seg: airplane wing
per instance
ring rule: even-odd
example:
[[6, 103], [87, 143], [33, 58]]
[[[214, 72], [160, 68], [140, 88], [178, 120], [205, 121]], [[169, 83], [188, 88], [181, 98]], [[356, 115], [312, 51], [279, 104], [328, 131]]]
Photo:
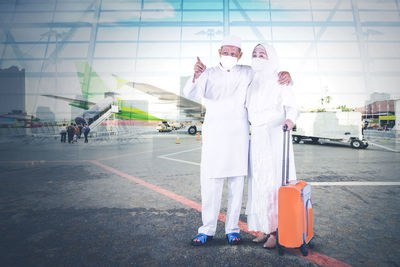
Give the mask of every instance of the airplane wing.
[[65, 101], [70, 102], [71, 105], [84, 108], [84, 109], [88, 109], [84, 107], [89, 107], [96, 104], [96, 103], [89, 101], [77, 99], [64, 97], [60, 96], [52, 95], [41, 95], [43, 96], [56, 99]]
[[201, 104], [197, 102], [184, 97], [154, 86], [149, 84], [143, 83], [130, 82], [123, 79], [113, 74], [113, 76], [117, 81], [117, 87], [120, 87], [126, 85], [136, 89], [142, 92], [152, 96], [160, 100], [159, 104], [160, 103], [176, 104], [176, 107], [188, 117], [192, 119], [197, 119], [202, 120], [204, 119], [205, 107]]
[[22, 114], [0, 114], [0, 118], [16, 119], [19, 120], [29, 121], [33, 119], [33, 116], [32, 115]]
[[201, 104], [195, 101], [193, 101], [185, 97], [181, 96], [160, 88], [148, 84], [142, 83], [138, 83], [132, 82], [131, 85], [134, 88], [142, 92], [150, 95], [157, 98], [161, 101], [163, 101], [166, 103], [176, 103], [176, 107], [184, 113], [188, 117], [195, 119], [203, 119], [204, 117], [205, 107]]

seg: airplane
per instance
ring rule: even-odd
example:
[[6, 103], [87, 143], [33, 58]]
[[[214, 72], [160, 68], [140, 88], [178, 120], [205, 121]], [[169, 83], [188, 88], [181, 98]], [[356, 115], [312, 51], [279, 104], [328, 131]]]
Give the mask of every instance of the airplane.
[[[80, 99], [46, 94], [42, 96], [69, 102], [69, 105], [75, 107], [85, 110], [81, 117], [74, 118], [76, 122], [85, 123], [91, 123], [95, 117], [108, 106], [116, 102], [119, 108], [119, 112], [115, 114], [116, 118], [126, 120], [134, 120], [136, 125], [150, 125], [159, 124], [168, 120], [159, 115], [155, 116], [137, 108], [127, 105], [123, 94], [108, 89], [106, 85], [100, 77], [89, 65], [87, 61], [76, 61], [75, 65], [77, 69], [77, 73], [81, 86], [82, 96]], [[199, 103], [165, 90], [146, 83], [137, 83], [125, 80], [114, 74], [112, 75], [117, 83], [116, 89], [119, 90], [125, 86], [143, 93], [159, 100], [158, 104], [173, 104], [178, 110], [183, 112], [184, 118], [179, 119], [183, 121], [190, 121], [188, 132], [193, 135], [200, 129], [204, 116], [204, 106]], [[177, 116], [173, 120], [178, 121]]]
[[22, 127], [40, 127], [44, 125], [36, 118], [32, 115], [23, 112], [19, 110], [13, 110], [13, 111], [6, 114], [0, 114], [0, 126], [3, 127], [11, 127], [15, 126]]
[[96, 72], [92, 70], [92, 69], [87, 62], [79, 61], [75, 63], [77, 70], [77, 74], [81, 87], [81, 98], [71, 98], [55, 95], [45, 94], [41, 96], [69, 102], [69, 105], [84, 110], [81, 117], [74, 118], [76, 123], [91, 123], [95, 117], [97, 115], [110, 105], [117, 102], [119, 109], [119, 113], [115, 114], [116, 118], [133, 120], [143, 125], [150, 125], [164, 121], [163, 119], [153, 116], [142, 110], [125, 104], [123, 100], [120, 99], [120, 94], [109, 90], [107, 86]]

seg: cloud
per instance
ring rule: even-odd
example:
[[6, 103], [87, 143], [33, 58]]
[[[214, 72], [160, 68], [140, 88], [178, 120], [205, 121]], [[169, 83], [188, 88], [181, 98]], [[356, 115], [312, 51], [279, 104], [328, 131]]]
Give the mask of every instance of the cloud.
[[[174, 7], [169, 3], [164, 1], [165, 2], [152, 3], [151, 6], [147, 6], [147, 8], [153, 10], [151, 11], [146, 11], [144, 10], [141, 15], [142, 18], [149, 19], [159, 19], [171, 17], [174, 17], [175, 15]], [[158, 11], [153, 11], [156, 10]]]

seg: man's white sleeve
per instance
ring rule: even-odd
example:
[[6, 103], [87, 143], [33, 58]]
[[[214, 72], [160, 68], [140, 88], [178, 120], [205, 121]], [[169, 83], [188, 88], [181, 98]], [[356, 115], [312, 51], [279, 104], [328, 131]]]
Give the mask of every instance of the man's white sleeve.
[[296, 99], [292, 86], [282, 86], [281, 88], [282, 92], [283, 104], [285, 108], [286, 114], [286, 119], [290, 119], [291, 121], [295, 123], [300, 111], [298, 107]]
[[208, 70], [205, 70], [200, 76], [200, 77], [196, 79], [194, 83], [193, 84], [192, 77], [188, 79], [183, 90], [183, 93], [185, 97], [190, 99], [193, 100], [199, 101], [204, 95], [206, 87], [208, 76]]

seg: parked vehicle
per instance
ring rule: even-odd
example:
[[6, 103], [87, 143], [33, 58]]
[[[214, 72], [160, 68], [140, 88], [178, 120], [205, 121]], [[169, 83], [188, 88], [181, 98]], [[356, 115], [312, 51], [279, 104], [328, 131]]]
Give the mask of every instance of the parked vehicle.
[[201, 132], [202, 130], [202, 126], [203, 122], [197, 121], [199, 122], [193, 123], [191, 124], [188, 129], [188, 134], [193, 135], [194, 135], [198, 132]]
[[157, 130], [160, 132], [171, 132], [173, 128], [169, 125], [167, 121], [164, 121], [156, 127], [156, 131]]
[[366, 148], [369, 144], [363, 139], [362, 128], [362, 114], [358, 112], [327, 111], [329, 112], [302, 112], [299, 117], [296, 123], [296, 126], [292, 133], [293, 142], [299, 143], [302, 139], [308, 139], [317, 142], [322, 139], [333, 141], [344, 142], [348, 142], [352, 148]]

